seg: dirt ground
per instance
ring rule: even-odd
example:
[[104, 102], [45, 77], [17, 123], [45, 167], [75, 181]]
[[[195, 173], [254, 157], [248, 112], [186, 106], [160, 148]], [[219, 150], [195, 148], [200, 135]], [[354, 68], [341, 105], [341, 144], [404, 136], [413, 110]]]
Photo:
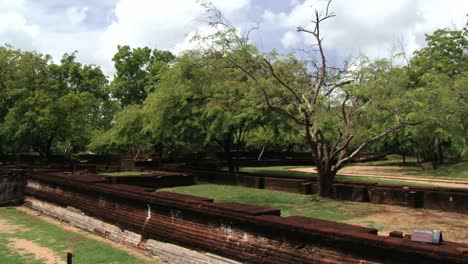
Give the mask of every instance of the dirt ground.
[[[367, 177], [371, 178], [393, 180], [404, 181], [414, 183], [423, 183], [440, 186], [440, 187], [463, 188], [468, 188], [468, 180], [435, 179], [433, 178], [416, 177], [405, 174], [406, 168], [402, 168], [397, 166], [363, 166], [357, 165], [355, 166], [348, 166], [340, 170], [338, 174], [343, 175], [357, 177]], [[288, 170], [295, 171], [311, 173], [315, 173], [316, 169], [313, 167], [308, 168], [293, 168]]]
[[[61, 259], [54, 252], [31, 241], [24, 239], [15, 239], [11, 238], [13, 239], [9, 239], [8, 248], [12, 251], [16, 252], [21, 255], [32, 255], [35, 259], [40, 260], [46, 263], [50, 264], [61, 263]], [[20, 231], [27, 231], [27, 229], [23, 227], [13, 224], [4, 220], [0, 219], [0, 233], [9, 234], [13, 234]]]
[[[368, 214], [361, 217], [358, 216], [346, 222], [352, 224], [377, 228], [379, 231], [379, 235], [387, 235], [392, 231], [402, 231], [406, 234], [410, 234], [413, 229], [437, 229], [442, 230], [444, 240], [464, 243], [468, 243], [468, 215], [434, 210], [420, 209], [415, 209], [397, 206], [370, 204]], [[356, 214], [362, 214], [362, 212], [356, 212]]]
[[[68, 231], [73, 232], [109, 245], [124, 251], [136, 257], [151, 263], [160, 264], [166, 263], [156, 258], [147, 256], [142, 252], [137, 250], [101, 237], [82, 230], [78, 228], [74, 227], [33, 210], [25, 207], [16, 207], [16, 209], [40, 218], [43, 220], [58, 226], [63, 229]], [[35, 259], [43, 261], [48, 264], [60, 263], [60, 257], [58, 256], [52, 251], [31, 241], [23, 239], [10, 239], [8, 246], [11, 250], [23, 255], [32, 255]], [[0, 219], [0, 233], [6, 233], [10, 234], [19, 231], [25, 231], [28, 230], [21, 226], [15, 225], [7, 221]]]
[[26, 231], [28, 230], [24, 228], [17, 225], [14, 225], [2, 219], [0, 219], [0, 234], [11, 234], [20, 231]]
[[57, 264], [62, 263], [60, 256], [58, 256], [52, 251], [45, 247], [43, 247], [35, 243], [28, 240], [22, 239], [11, 239], [8, 246], [11, 250], [16, 252], [22, 255], [32, 255], [35, 259], [40, 260], [48, 264]]

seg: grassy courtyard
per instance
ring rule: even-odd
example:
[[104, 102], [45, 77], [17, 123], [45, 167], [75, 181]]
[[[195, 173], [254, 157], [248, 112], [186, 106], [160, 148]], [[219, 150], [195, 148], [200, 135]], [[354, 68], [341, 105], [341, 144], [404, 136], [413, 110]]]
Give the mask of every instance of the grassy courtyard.
[[73, 259], [74, 263], [124, 263], [132, 264], [139, 263], [153, 263], [144, 257], [139, 257], [124, 250], [114, 247], [109, 244], [93, 239], [94, 235], [88, 233], [72, 231], [68, 228], [62, 227], [39, 217], [11, 207], [4, 208], [0, 208], [0, 263], [16, 264], [63, 263], [66, 261], [66, 253], [68, 249], [72, 249], [74, 257]]
[[379, 229], [379, 234], [385, 235], [394, 230], [399, 230], [409, 233], [412, 229], [421, 228], [439, 229], [444, 231], [444, 238], [455, 241], [468, 242], [468, 215], [424, 209], [415, 209], [397, 206], [340, 201], [330, 199], [320, 198], [314, 195], [302, 195], [284, 192], [255, 189], [237, 186], [231, 186], [208, 184], [161, 189], [161, 191], [170, 191], [185, 194], [213, 198], [215, 202], [235, 202], [259, 205], [281, 209], [281, 216], [285, 217], [293, 215], [299, 215], [377, 228]]

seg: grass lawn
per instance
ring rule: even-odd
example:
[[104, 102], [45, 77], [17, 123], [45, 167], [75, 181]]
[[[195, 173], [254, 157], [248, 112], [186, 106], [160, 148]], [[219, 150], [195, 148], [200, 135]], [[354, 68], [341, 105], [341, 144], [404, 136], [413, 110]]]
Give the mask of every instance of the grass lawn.
[[[167, 191], [212, 198], [217, 202], [235, 202], [259, 205], [281, 209], [281, 215], [284, 216], [298, 215], [314, 217], [330, 220], [339, 221], [349, 220], [351, 216], [341, 209], [342, 204], [330, 199], [320, 198], [316, 196], [304, 195], [295, 194], [291, 193], [249, 188], [237, 186], [232, 186], [209, 184], [200, 184], [198, 185], [161, 189], [160, 191]], [[364, 212], [366, 209], [366, 205], [357, 203], [352, 205], [356, 210]]]
[[0, 263], [16, 264], [25, 263], [50, 263], [50, 257], [48, 262], [47, 257], [54, 256], [64, 262], [66, 261], [66, 252], [68, 248], [73, 248], [74, 263], [126, 263], [130, 264], [139, 263], [148, 263], [146, 260], [135, 257], [124, 251], [93, 239], [84, 235], [63, 229], [38, 217], [10, 207], [0, 209]]
[[468, 161], [463, 161], [458, 163], [452, 164], [445, 164], [441, 165], [436, 169], [432, 171], [415, 170], [415, 171], [408, 173], [413, 176], [418, 176], [438, 178], [464, 179], [468, 179]]

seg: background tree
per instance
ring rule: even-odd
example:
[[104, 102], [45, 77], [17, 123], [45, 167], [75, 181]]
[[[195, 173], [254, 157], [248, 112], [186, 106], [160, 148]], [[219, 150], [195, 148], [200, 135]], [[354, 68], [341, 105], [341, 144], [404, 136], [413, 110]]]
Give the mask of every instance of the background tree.
[[91, 134], [93, 119], [93, 107], [97, 103], [94, 95], [87, 91], [76, 90], [67, 79], [58, 74], [64, 66], [53, 64], [50, 56], [31, 52], [12, 51], [9, 47], [11, 58], [14, 62], [14, 77], [3, 83], [7, 98], [7, 106], [0, 128], [1, 137], [7, 140], [12, 149], [16, 152], [33, 150], [39, 154], [44, 161], [54, 152], [64, 152], [72, 146], [85, 146]]
[[91, 150], [101, 152], [128, 152], [136, 154], [141, 150], [151, 150], [151, 136], [142, 130], [146, 125], [146, 121], [145, 112], [142, 106], [149, 93], [154, 92], [155, 87], [158, 85], [161, 75], [169, 68], [169, 63], [176, 57], [168, 51], [153, 50], [147, 47], [131, 49], [129, 46], [118, 46], [118, 51], [113, 58], [116, 73], [110, 86], [110, 90], [113, 98], [118, 100], [120, 107], [113, 106], [114, 100], [105, 101], [111, 105], [111, 111], [106, 111], [114, 114], [112, 122], [108, 121], [110, 118], [104, 119], [111, 125], [98, 130], [88, 146]]
[[113, 97], [118, 99], [123, 107], [132, 104], [142, 104], [149, 92], [152, 92], [159, 79], [159, 75], [167, 68], [169, 63], [176, 57], [168, 51], [153, 50], [147, 47], [131, 49], [128, 45], [124, 46], [118, 46], [118, 52], [114, 55], [113, 59], [116, 71], [111, 87]]
[[151, 137], [143, 131], [143, 129], [146, 123], [146, 115], [141, 105], [131, 105], [115, 114], [114, 120], [115, 122], [111, 129], [101, 133], [96, 134], [96, 135], [88, 146], [88, 148], [99, 153], [112, 153], [129, 152], [137, 155], [141, 151], [151, 150], [152, 146]]
[[14, 92], [11, 88], [12, 84], [17, 78], [19, 58], [21, 53], [19, 50], [15, 50], [9, 46], [0, 47], [0, 153], [6, 153], [12, 150], [11, 146], [11, 142], [9, 142], [9, 136], [3, 131], [2, 133], [1, 125], [14, 103]]
[[149, 97], [145, 104], [151, 117], [149, 128], [162, 142], [163, 138], [167, 142], [184, 142], [186, 146], [193, 142], [199, 142], [198, 147], [203, 147], [211, 145], [218, 145], [224, 151], [224, 155], [230, 171], [234, 171], [240, 168], [233, 158], [244, 146], [246, 133], [257, 125], [258, 113], [250, 99], [250, 90], [247, 84], [244, 74], [232, 69], [220, 68], [215, 65], [211, 65], [209, 60], [204, 61], [200, 53], [194, 52], [185, 54], [175, 61], [172, 68], [166, 72], [154, 94]]
[[457, 155], [467, 154], [467, 134], [468, 123], [467, 119], [468, 107], [467, 100], [468, 96], [466, 87], [468, 87], [468, 30], [456, 30], [440, 29], [426, 36], [427, 46], [415, 52], [414, 56], [410, 61], [412, 87], [415, 91], [414, 99], [417, 103], [419, 118], [423, 121], [421, 125], [413, 128], [412, 132], [415, 148], [424, 161], [431, 161], [435, 167], [444, 160], [444, 151]]

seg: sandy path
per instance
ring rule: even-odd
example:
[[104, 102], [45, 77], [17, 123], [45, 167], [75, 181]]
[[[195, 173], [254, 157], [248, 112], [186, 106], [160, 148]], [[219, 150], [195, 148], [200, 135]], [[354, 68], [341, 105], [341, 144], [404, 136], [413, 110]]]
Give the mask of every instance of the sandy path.
[[32, 255], [35, 259], [40, 260], [47, 264], [54, 264], [63, 263], [60, 257], [55, 254], [54, 252], [47, 248], [25, 239], [10, 239], [9, 238], [10, 242], [8, 246], [10, 250], [14, 251], [23, 256]]
[[20, 226], [9, 223], [9, 222], [2, 219], [0, 219], [0, 234], [10, 234], [22, 231], [28, 231], [28, 229]]
[[[468, 180], [435, 179], [431, 178], [408, 176], [403, 173], [403, 169], [398, 167], [384, 166], [349, 166], [340, 170], [338, 174], [343, 175], [357, 177], [366, 177], [380, 179], [396, 180], [417, 183], [425, 183], [430, 184], [435, 186], [457, 188], [468, 188]], [[308, 168], [294, 168], [288, 170], [293, 171], [311, 173], [316, 173], [316, 168], [312, 167]]]
[[162, 261], [156, 257], [151, 257], [146, 255], [142, 252], [134, 248], [113, 241], [85, 231], [76, 227], [69, 225], [66, 223], [55, 219], [51, 217], [40, 213], [27, 207], [22, 206], [20, 207], [16, 207], [16, 209], [26, 213], [40, 218], [43, 220], [58, 226], [61, 228], [71, 232], [77, 233], [91, 239], [95, 240], [126, 252], [133, 256], [141, 259], [143, 261], [140, 263], [149, 263], [162, 264], [167, 263]]

